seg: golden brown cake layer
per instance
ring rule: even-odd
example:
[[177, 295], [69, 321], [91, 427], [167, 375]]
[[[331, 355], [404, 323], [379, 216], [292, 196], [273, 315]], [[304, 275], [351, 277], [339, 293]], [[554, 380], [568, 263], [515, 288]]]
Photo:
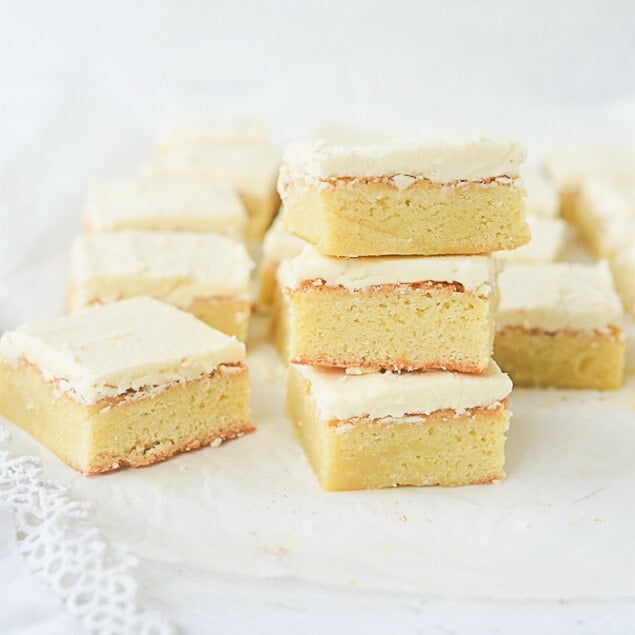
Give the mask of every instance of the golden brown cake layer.
[[464, 291], [461, 284], [432, 281], [406, 284], [385, 284], [353, 290], [308, 282], [296, 290], [285, 289], [289, 309], [288, 350], [291, 362], [316, 366], [404, 371], [424, 369], [440, 369], [471, 373], [481, 373], [487, 369], [494, 336], [493, 315], [495, 308], [491, 298]]
[[523, 218], [525, 190], [511, 179], [496, 179], [487, 182], [467, 181], [456, 184], [439, 184], [426, 179], [415, 179], [407, 187], [399, 187], [386, 177], [366, 179], [342, 177], [311, 182], [291, 181], [283, 184], [282, 197], [286, 212], [286, 226], [289, 231], [311, 243], [320, 254], [337, 256], [396, 255], [480, 254], [518, 247], [528, 242], [531, 235]]
[[241, 436], [254, 430], [249, 411], [249, 385], [247, 368], [242, 364], [220, 366], [210, 374], [180, 383], [174, 383], [156, 391], [151, 390], [131, 391], [120, 396], [103, 399], [92, 405], [85, 405], [73, 398], [71, 393], [63, 392], [56, 381], [45, 381], [37, 367], [26, 362], [15, 364], [0, 362], [0, 413], [19, 426], [76, 470], [89, 475], [126, 467], [145, 466], [165, 459], [175, 454]]

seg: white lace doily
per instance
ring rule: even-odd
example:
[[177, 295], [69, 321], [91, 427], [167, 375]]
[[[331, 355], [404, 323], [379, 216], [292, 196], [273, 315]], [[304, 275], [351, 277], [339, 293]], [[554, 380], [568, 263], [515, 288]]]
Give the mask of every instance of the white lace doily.
[[[133, 573], [137, 560], [131, 554], [104, 541], [98, 530], [89, 526], [86, 521], [90, 510], [90, 504], [72, 499], [65, 484], [42, 478], [42, 468], [39, 459], [31, 456], [14, 456], [4, 448], [0, 453], [0, 501], [12, 508], [19, 548], [31, 570], [46, 580], [54, 594], [62, 600], [67, 611], [78, 619], [91, 632], [107, 635], [170, 635], [176, 632], [174, 627], [162, 618], [158, 613], [140, 608], [137, 601], [137, 585]], [[5, 427], [0, 426], [0, 446], [7, 446], [11, 436]]]

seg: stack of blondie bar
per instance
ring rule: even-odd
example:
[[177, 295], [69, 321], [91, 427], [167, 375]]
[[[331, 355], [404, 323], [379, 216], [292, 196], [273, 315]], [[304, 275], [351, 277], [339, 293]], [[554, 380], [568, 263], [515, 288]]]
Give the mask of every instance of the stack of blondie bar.
[[504, 444], [510, 416], [506, 399], [512, 383], [491, 359], [497, 294], [494, 251], [519, 247], [530, 240], [524, 217], [524, 190], [517, 180], [524, 153], [515, 144], [481, 138], [394, 142], [365, 146], [331, 145], [325, 142], [293, 144], [286, 149], [278, 187], [285, 209], [286, 228], [309, 243], [297, 257], [282, 262], [277, 273], [286, 311], [286, 347], [290, 361], [287, 408], [318, 481], [325, 489], [336, 490], [411, 485], [459, 485], [497, 481], [504, 477]]

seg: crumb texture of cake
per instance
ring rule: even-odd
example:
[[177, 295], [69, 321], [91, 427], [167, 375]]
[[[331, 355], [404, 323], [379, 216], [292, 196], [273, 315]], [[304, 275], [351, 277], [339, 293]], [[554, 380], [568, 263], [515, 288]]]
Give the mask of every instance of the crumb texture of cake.
[[328, 490], [343, 490], [388, 487], [403, 485], [437, 485], [454, 486], [498, 481], [504, 479], [504, 452], [505, 434], [510, 423], [506, 398], [511, 390], [511, 381], [492, 363], [486, 375], [480, 376], [443, 372], [349, 375], [340, 370], [330, 370], [290, 365], [287, 410], [310, 463], [322, 487]]
[[160, 177], [143, 176], [97, 184], [89, 190], [84, 211], [84, 223], [89, 231], [96, 232], [126, 230], [151, 230], [213, 232], [239, 239], [245, 238], [247, 223], [247, 213], [244, 205], [229, 181], [220, 179], [185, 178], [178, 176], [166, 176]]
[[243, 340], [246, 336], [250, 310], [249, 289], [251, 272], [254, 266], [244, 245], [228, 237], [210, 233], [121, 231], [77, 236], [71, 251], [69, 307], [72, 312], [88, 306], [137, 296], [148, 295], [190, 312], [210, 326]]
[[189, 314], [150, 298], [141, 297], [87, 309], [66, 317], [30, 324], [4, 334], [0, 340], [0, 412], [21, 427], [74, 468], [88, 475], [121, 467], [147, 465], [183, 451], [242, 435], [253, 430], [249, 406], [249, 385], [244, 344], [207, 326]]
[[288, 309], [288, 349], [291, 360], [298, 363], [322, 366], [399, 370], [444, 369], [480, 373], [487, 369], [493, 345], [496, 301], [495, 262], [489, 256], [445, 257], [337, 258], [321, 256], [309, 246], [298, 257], [281, 263], [278, 279], [286, 297]]
[[621, 327], [622, 311], [619, 299], [613, 288], [610, 272], [606, 261], [594, 265], [561, 263], [535, 265], [509, 264], [498, 278], [501, 298], [498, 314], [494, 356], [502, 369], [509, 373], [516, 385], [542, 387], [612, 389], [621, 387], [623, 377], [625, 342]]
[[313, 244], [320, 253], [334, 256], [477, 254], [518, 247], [529, 241], [530, 233], [523, 219], [525, 191], [520, 182], [519, 167], [524, 159], [524, 152], [512, 142], [498, 142], [478, 137], [467, 140], [401, 141], [365, 146], [330, 145], [323, 141], [311, 144], [292, 144], [285, 150], [278, 188], [287, 213], [285, 221], [288, 230]]

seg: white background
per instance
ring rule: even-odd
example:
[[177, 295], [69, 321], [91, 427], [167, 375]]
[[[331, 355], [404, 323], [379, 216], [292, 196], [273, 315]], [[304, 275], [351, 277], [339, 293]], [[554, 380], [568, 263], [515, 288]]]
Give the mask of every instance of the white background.
[[[283, 137], [299, 135], [315, 117], [416, 129], [431, 127], [476, 129], [491, 128], [519, 132], [530, 146], [560, 134], [587, 134], [590, 123], [619, 135], [625, 119], [633, 123], [635, 101], [634, 45], [635, 5], [628, 1], [467, 1], [427, 2], [381, 1], [261, 2], [250, 0], [239, 2], [89, 2], [3, 2], [0, 40], [2, 91], [2, 166], [27, 141], [38, 141], [54, 111], [99, 89], [119, 102], [143, 132], [152, 131], [166, 115], [194, 111], [264, 113]], [[105, 125], [99, 110], [85, 113], [86, 120]], [[95, 139], [104, 138], [112, 131], [96, 128], [91, 132]]]
[[[281, 143], [305, 133], [313, 122], [328, 120], [417, 132], [432, 130], [476, 130], [514, 134], [530, 149], [530, 161], [537, 163], [546, 143], [561, 137], [635, 138], [635, 2], [385, 2], [1, 2], [0, 16], [0, 331], [26, 320], [61, 311], [64, 303], [64, 255], [75, 231], [84, 188], [91, 180], [131, 170], [151, 147], [158, 126], [167, 117], [189, 112], [263, 114]], [[265, 585], [144, 563], [139, 573], [148, 600], [197, 633], [205, 623], [228, 632], [336, 632], [355, 626], [359, 631], [490, 632], [496, 627], [509, 632], [624, 632], [634, 610], [609, 603], [585, 604], [459, 603], [342, 593], [280, 581]], [[12, 604], [0, 607], [14, 632], [47, 633], [78, 630], [20, 563], [7, 555], [0, 573], [0, 587], [14, 589]], [[175, 587], [192, 599], [185, 617], [174, 603]], [[0, 533], [0, 555], [11, 552], [7, 532]]]

